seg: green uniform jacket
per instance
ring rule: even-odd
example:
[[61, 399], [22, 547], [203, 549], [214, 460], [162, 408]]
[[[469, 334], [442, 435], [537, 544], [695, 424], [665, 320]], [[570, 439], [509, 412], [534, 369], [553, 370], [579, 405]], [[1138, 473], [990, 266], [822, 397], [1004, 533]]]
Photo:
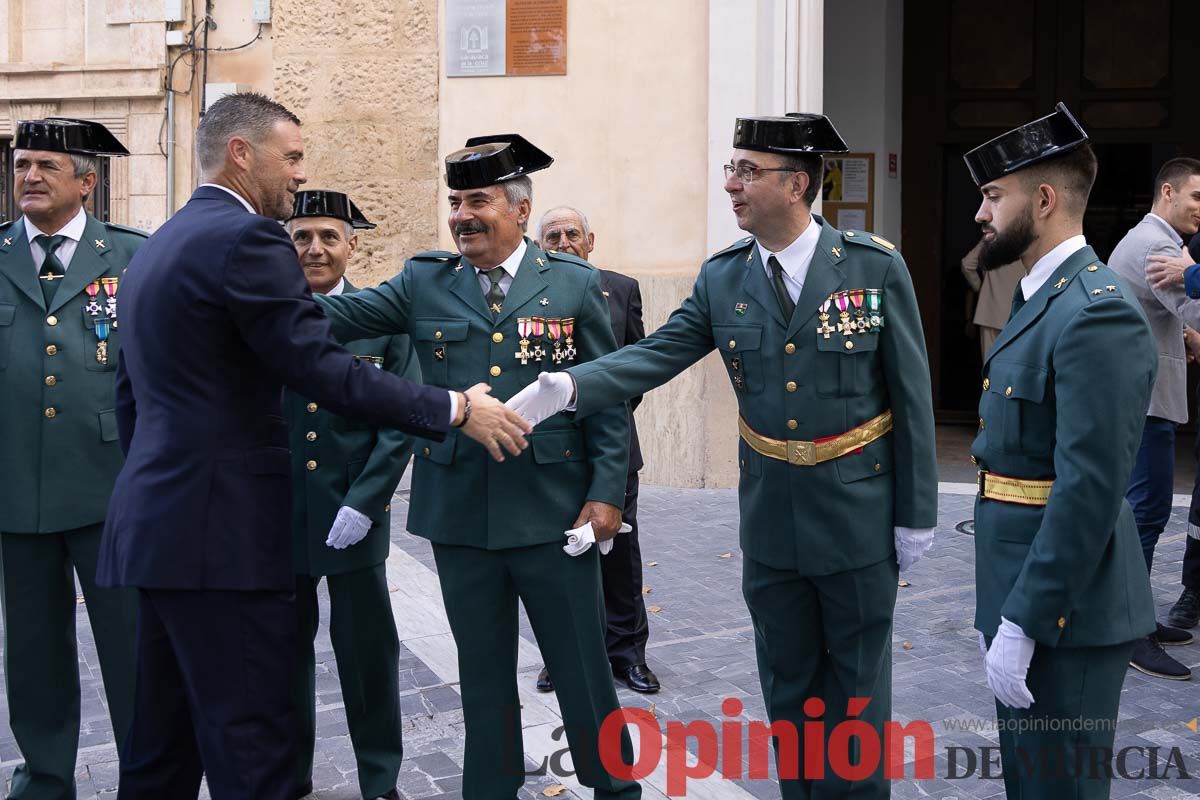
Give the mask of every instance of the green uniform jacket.
[[[407, 333], [414, 343], [425, 383], [461, 391], [481, 381], [493, 386], [492, 395], [504, 401], [535, 380], [539, 373], [594, 359], [615, 349], [606, 301], [601, 292], [599, 271], [571, 255], [544, 252], [527, 239], [527, 250], [497, 318], [486, 306], [476, 270], [459, 255], [443, 252], [425, 253], [408, 260], [401, 274], [375, 288], [337, 297], [317, 296], [331, 320], [335, 336], [343, 340]], [[407, 525], [410, 532], [442, 544], [501, 549], [561, 541], [588, 499], [623, 507], [628, 457], [629, 428], [626, 407], [618, 401], [586, 421], [562, 413], [545, 421], [528, 437], [529, 449], [497, 464], [477, 442], [453, 430], [442, 443], [424, 443], [417, 448]], [[550, 355], [521, 364], [518, 318], [574, 318], [573, 343], [578, 352], [574, 360], [555, 364]], [[554, 350], [547, 337], [542, 338], [543, 349]]]
[[1125, 495], [1139, 443], [1157, 367], [1157, 347], [1141, 309], [1117, 275], [1099, 261], [1089, 246], [1070, 256], [1005, 325], [984, 363], [979, 430], [971, 455], [980, 468], [1007, 477], [1055, 480], [1047, 506], [1032, 506], [979, 498], [976, 504], [976, 629], [993, 637], [1003, 615], [1028, 635], [1042, 645], [1101, 646], [1129, 642], [1156, 630], [1148, 576], [1133, 515]]
[[[655, 333], [613, 355], [570, 370], [578, 386], [578, 414], [582, 416], [660, 386], [716, 347], [732, 382], [741, 414], [753, 430], [772, 438], [810, 441], [847, 432], [890, 408], [896, 418], [894, 431], [857, 452], [812, 466], [796, 466], [761, 455], [740, 441], [740, 542], [745, 555], [762, 563], [808, 575], [826, 575], [876, 563], [894, 555], [893, 526], [932, 528], [937, 521], [937, 480], [930, 378], [920, 319], [912, 283], [903, 259], [890, 243], [862, 231], [841, 232], [814, 215], [823, 228], [793, 318], [785, 321], [753, 238], [746, 238], [709, 258], [702, 266], [691, 295]], [[884, 326], [876, 333], [824, 335], [818, 331], [818, 308], [834, 291], [881, 289]], [[831, 305], [831, 325], [838, 322], [837, 308]]]
[[[84, 307], [92, 301], [85, 288], [104, 277], [119, 279], [131, 258], [148, 236], [144, 232], [100, 222], [89, 214], [82, 238], [47, 309], [22, 218], [0, 227], [0, 381], [0, 416], [4, 421], [0, 446], [0, 531], [22, 533], [63, 531], [103, 522], [116, 476], [122, 464], [114, 407], [114, 381], [120, 338], [119, 326], [108, 334], [107, 364], [97, 360], [98, 339], [92, 316]], [[104, 289], [98, 292], [98, 305], [106, 307]]]
[[[338, 416], [290, 390], [284, 390], [284, 406], [292, 454], [294, 550], [296, 574], [319, 576], [351, 572], [385, 562], [390, 548], [390, 502], [408, 464], [414, 445], [412, 438], [394, 429], [375, 429], [351, 419]], [[345, 348], [360, 357], [383, 360], [375, 363], [381, 368], [418, 383], [422, 378], [409, 338], [403, 334], [347, 343]], [[369, 517], [373, 523], [364, 540], [339, 551], [324, 544], [337, 513], [341, 506], [349, 506]], [[346, 280], [343, 293], [359, 291]]]

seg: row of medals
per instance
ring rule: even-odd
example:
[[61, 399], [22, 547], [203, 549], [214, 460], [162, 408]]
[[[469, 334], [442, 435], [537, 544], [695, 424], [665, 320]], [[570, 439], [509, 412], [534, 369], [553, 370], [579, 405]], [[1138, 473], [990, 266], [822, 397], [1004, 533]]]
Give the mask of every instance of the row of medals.
[[[108, 365], [108, 339], [110, 332], [118, 327], [116, 306], [119, 280], [117, 277], [106, 277], [92, 282], [85, 287], [89, 300], [84, 306], [84, 312], [90, 316], [98, 342], [95, 357], [97, 362], [103, 365]], [[101, 301], [101, 293], [103, 293], [103, 301]]]
[[[836, 331], [846, 336], [869, 333], [877, 335], [884, 324], [884, 318], [881, 310], [882, 300], [882, 289], [853, 289], [832, 294], [819, 306], [819, 325], [816, 330], [825, 339], [830, 339], [831, 334]], [[835, 306], [838, 310], [839, 316], [836, 328], [830, 324], [830, 309]]]
[[[530, 360], [541, 363], [548, 354], [555, 364], [575, 360], [577, 353], [573, 338], [575, 319], [569, 318], [517, 317], [520, 350], [513, 354], [525, 366]], [[547, 351], [543, 346], [544, 340], [548, 340], [547, 344], [552, 343], [553, 350]]]

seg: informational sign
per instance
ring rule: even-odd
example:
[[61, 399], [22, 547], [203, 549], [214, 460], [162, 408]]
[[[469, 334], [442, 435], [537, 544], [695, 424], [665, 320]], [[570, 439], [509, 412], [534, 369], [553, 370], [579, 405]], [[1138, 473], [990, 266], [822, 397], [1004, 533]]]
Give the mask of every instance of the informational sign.
[[448, 77], [554, 75], [566, 75], [567, 19], [567, 0], [446, 0], [446, 71]]
[[824, 160], [824, 175], [822, 187], [822, 215], [840, 229], [868, 229], [874, 225], [874, 153], [848, 153], [835, 156], [826, 156]]

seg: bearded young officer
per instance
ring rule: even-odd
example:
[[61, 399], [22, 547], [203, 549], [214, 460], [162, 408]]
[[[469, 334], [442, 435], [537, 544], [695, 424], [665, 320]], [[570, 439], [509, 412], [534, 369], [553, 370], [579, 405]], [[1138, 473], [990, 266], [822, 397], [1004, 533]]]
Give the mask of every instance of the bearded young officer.
[[124, 270], [147, 234], [98, 220], [83, 205], [97, 187], [100, 157], [129, 155], [126, 149], [101, 123], [82, 120], [51, 118], [18, 122], [14, 144], [12, 189], [22, 217], [0, 226], [0, 380], [5, 434], [0, 437], [0, 592], [3, 596], [5, 676], [10, 727], [24, 762], [15, 768], [9, 796], [12, 800], [74, 798], [81, 702], [76, 627], [76, 573], [84, 596], [103, 678], [103, 691], [119, 750], [133, 715], [136, 598], [129, 590], [98, 587], [95, 580], [100, 538], [114, 482], [122, 464], [115, 413], [114, 378], [120, 345], [116, 304]]
[[[530, 437], [528, 451], [501, 464], [490, 463], [483, 449], [451, 433], [444, 442], [418, 447], [407, 523], [408, 531], [431, 540], [448, 618], [457, 647], [466, 733], [463, 800], [512, 798], [524, 782], [524, 763], [516, 667], [519, 601], [523, 604], [555, 685], [577, 778], [601, 800], [639, 798], [640, 786], [612, 777], [600, 763], [598, 733], [606, 717], [618, 708], [604, 637], [605, 623], [597, 545], [618, 534], [627, 476], [629, 425], [625, 405], [617, 403], [583, 421], [560, 415]], [[553, 159], [517, 134], [473, 138], [445, 159], [450, 208], [449, 227], [462, 253], [426, 252], [408, 260], [402, 273], [378, 287], [336, 297], [318, 296], [338, 338], [349, 339], [404, 333], [413, 338], [425, 382], [447, 388], [486, 380], [497, 397], [506, 399], [544, 374], [556, 373], [616, 349], [597, 269], [571, 255], [545, 252], [523, 235], [531, 213], [532, 173], [550, 166]], [[620, 747], [628, 764], [633, 762], [629, 736], [622, 732]]]
[[1027, 271], [1014, 295], [1012, 313], [984, 363], [979, 429], [971, 454], [979, 469], [980, 492], [976, 505], [976, 625], [986, 652], [986, 677], [996, 699], [1005, 787], [1009, 798], [1108, 798], [1110, 783], [1109, 763], [1122, 684], [1135, 642], [1157, 629], [1148, 575], [1133, 513], [1125, 497], [1157, 369], [1157, 346], [1139, 303], [1116, 274], [1101, 262], [1082, 234], [1082, 222], [1098, 165], [1085, 132], [1061, 102], [1054, 113], [1017, 128], [967, 153], [964, 159], [983, 197], [975, 218], [985, 233], [979, 262], [985, 270], [1019, 259]]
[[[821, 183], [822, 154], [848, 150], [826, 116], [791, 113], [787, 116], [737, 119], [725, 186], [740, 227], [751, 234], [704, 262], [690, 298], [652, 335], [611, 355], [543, 378], [507, 403], [533, 423], [572, 404], [580, 418], [658, 387], [713, 350], [718, 350], [739, 403], [740, 537], [743, 554], [743, 592], [753, 621], [760, 677], [770, 719], [795, 725], [803, 749], [805, 700], [821, 699], [826, 731], [846, 718], [852, 697], [870, 700], [858, 717], [872, 725], [880, 736], [891, 711], [891, 633], [899, 570], [907, 570], [931, 546], [937, 514], [937, 483], [931, 391], [924, 340], [913, 287], [905, 263], [893, 243], [864, 231], [840, 231], [810, 211]], [[890, 789], [881, 765], [866, 780], [850, 783], [826, 765], [824, 777], [784, 775], [779, 785], [784, 799], [822, 794], [887, 797]]]
[[[415, 440], [398, 430], [374, 427], [335, 414], [291, 390], [285, 390], [283, 406], [292, 454], [294, 550], [299, 651], [296, 664], [297, 708], [301, 733], [297, 770], [298, 796], [311, 793], [316, 726], [315, 638], [320, 624], [317, 588], [323, 577], [329, 594], [329, 629], [362, 797], [398, 800], [397, 779], [403, 756], [399, 676], [400, 646], [385, 571], [390, 545], [391, 498], [410, 460]], [[327, 190], [306, 190], [296, 193], [292, 216], [285, 223], [312, 293], [334, 296], [359, 291], [345, 276], [349, 261], [358, 248], [359, 231], [376, 228], [345, 193]], [[346, 343], [346, 348], [362, 361], [417, 383], [422, 378], [411, 343], [405, 334]]]

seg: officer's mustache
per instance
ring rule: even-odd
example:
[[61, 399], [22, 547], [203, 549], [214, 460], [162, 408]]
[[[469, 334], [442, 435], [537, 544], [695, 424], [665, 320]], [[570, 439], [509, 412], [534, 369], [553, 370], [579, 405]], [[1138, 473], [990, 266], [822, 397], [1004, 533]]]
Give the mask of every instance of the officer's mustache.
[[482, 233], [486, 232], [486, 228], [483, 224], [476, 221], [470, 221], [457, 224], [454, 229], [455, 235], [475, 233]]

